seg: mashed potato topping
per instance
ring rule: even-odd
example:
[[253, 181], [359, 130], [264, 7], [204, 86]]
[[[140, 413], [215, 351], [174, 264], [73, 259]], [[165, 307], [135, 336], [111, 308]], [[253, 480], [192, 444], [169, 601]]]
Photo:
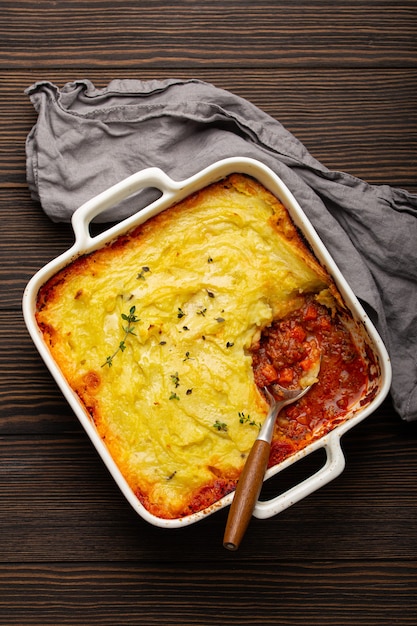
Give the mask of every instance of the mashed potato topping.
[[332, 288], [330, 278], [306, 247], [281, 203], [257, 182], [247, 176], [235, 174], [196, 193], [96, 252], [80, 257], [49, 280], [40, 290], [37, 305], [37, 322], [65, 378], [78, 395], [129, 485], [149, 511], [163, 518], [178, 518], [201, 509], [233, 489], [268, 407], [254, 380], [250, 348], [267, 325], [301, 307], [307, 295]]

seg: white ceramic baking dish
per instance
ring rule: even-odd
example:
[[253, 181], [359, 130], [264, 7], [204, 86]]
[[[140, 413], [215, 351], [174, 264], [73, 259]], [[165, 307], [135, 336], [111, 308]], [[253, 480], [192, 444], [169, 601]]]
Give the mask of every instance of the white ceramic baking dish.
[[[75, 235], [75, 243], [69, 250], [46, 265], [29, 282], [23, 296], [23, 310], [25, 322], [36, 347], [51, 373], [119, 487], [136, 512], [143, 518], [154, 525], [166, 528], [176, 528], [196, 522], [231, 503], [233, 492], [204, 510], [179, 519], [161, 519], [149, 513], [138, 500], [116, 465], [77, 396], [68, 385], [52, 357], [34, 318], [37, 295], [40, 288], [49, 278], [80, 255], [94, 251], [194, 192], [232, 173], [245, 173], [255, 178], [280, 199], [287, 208], [294, 222], [304, 235], [319, 260], [328, 270], [337, 285], [352, 316], [347, 316], [346, 322], [370, 366], [372, 376], [366, 393], [350, 411], [345, 422], [307, 447], [267, 471], [265, 479], [270, 478], [314, 451], [323, 448], [326, 453], [326, 461], [318, 471], [287, 491], [265, 501], [258, 501], [254, 510], [254, 517], [265, 518], [273, 516], [310, 494], [339, 475], [344, 469], [345, 461], [340, 442], [342, 435], [372, 413], [381, 403], [388, 393], [391, 381], [391, 370], [389, 358], [385, 348], [373, 325], [294, 197], [281, 180], [264, 164], [249, 158], [230, 158], [218, 162], [186, 180], [174, 181], [158, 168], [151, 168], [140, 171], [117, 184], [81, 206], [74, 214], [72, 222]], [[158, 199], [132, 216], [96, 236], [90, 234], [90, 224], [95, 217], [124, 200], [148, 188], [157, 188], [161, 194]]]

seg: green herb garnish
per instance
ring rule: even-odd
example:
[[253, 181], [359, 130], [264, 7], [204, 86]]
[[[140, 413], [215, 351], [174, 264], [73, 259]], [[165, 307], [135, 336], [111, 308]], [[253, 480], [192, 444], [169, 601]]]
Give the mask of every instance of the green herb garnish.
[[215, 420], [217, 421], [213, 424], [213, 428], [214, 428], [220, 432], [226, 432], [228, 431], [228, 427], [227, 424], [218, 420]]
[[179, 376], [177, 371], [174, 375], [171, 375], [171, 379], [176, 389], [179, 385], [180, 384], [179, 380]]
[[137, 275], [137, 279], [140, 280], [145, 280], [145, 273], [150, 272], [150, 268], [147, 266], [143, 266], [141, 272], [140, 271]]
[[114, 357], [118, 354], [119, 351], [122, 352], [127, 348], [125, 342], [128, 335], [135, 335], [134, 330], [134, 325], [141, 320], [135, 315], [136, 307], [132, 306], [129, 311], [129, 315], [122, 313], [121, 316], [122, 319], [127, 322], [126, 326], [122, 327], [125, 334], [123, 338], [120, 342], [117, 348], [112, 355], [107, 357], [105, 363], [103, 363], [101, 367], [107, 365], [110, 367], [112, 366]]
[[261, 423], [255, 421], [248, 413], [246, 416], [244, 412], [238, 412], [239, 420], [240, 424], [247, 424], [251, 426], [257, 426], [260, 430], [261, 426]]

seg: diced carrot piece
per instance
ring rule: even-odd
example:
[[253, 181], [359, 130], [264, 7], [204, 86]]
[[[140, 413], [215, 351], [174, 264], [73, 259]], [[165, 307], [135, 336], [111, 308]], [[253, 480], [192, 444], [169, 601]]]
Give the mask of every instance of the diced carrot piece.
[[306, 333], [304, 329], [300, 326], [296, 326], [291, 332], [292, 337], [297, 341], [301, 343], [306, 339]]
[[291, 383], [293, 380], [293, 371], [289, 368], [285, 368], [280, 371], [279, 376], [279, 384]]
[[313, 304], [309, 304], [305, 311], [303, 316], [304, 320], [308, 321], [311, 320], [316, 320], [318, 316], [318, 312], [316, 307]]
[[303, 371], [307, 371], [312, 368], [313, 361], [312, 360], [310, 357], [308, 357], [298, 363], [299, 365], [303, 370]]
[[276, 370], [272, 364], [266, 363], [268, 364], [263, 365], [262, 370], [261, 368], [260, 373], [265, 385], [268, 385], [277, 380], [278, 376], [278, 374]]

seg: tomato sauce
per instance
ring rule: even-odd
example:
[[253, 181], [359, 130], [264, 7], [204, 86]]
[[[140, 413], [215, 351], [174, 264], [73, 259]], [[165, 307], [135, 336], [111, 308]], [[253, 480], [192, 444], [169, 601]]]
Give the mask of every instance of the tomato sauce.
[[[256, 383], [261, 390], [266, 385], [273, 393], [275, 384], [288, 388], [298, 388], [301, 379], [320, 358], [320, 368], [317, 381], [303, 398], [283, 409], [277, 417], [268, 467], [274, 466], [328, 432], [345, 420], [349, 408], [362, 396], [368, 382], [368, 368], [349, 332], [338, 315], [315, 301], [313, 296], [308, 296], [303, 307], [264, 329], [259, 341], [251, 347], [252, 364]], [[197, 490], [180, 513], [173, 513], [172, 517], [186, 516], [206, 508], [217, 502], [236, 487], [238, 476], [219, 477], [215, 481]], [[138, 489], [135, 494], [149, 511], [158, 516], [162, 516], [158, 506], [150, 501], [149, 497]]]
[[349, 409], [362, 395], [368, 381], [368, 369], [348, 330], [337, 315], [315, 301], [313, 297], [309, 297], [302, 308], [275, 322], [268, 328], [264, 330], [259, 342], [252, 347], [253, 368], [256, 383], [260, 389], [267, 385], [273, 394], [275, 384], [288, 388], [296, 388], [299, 384], [300, 379], [309, 369], [321, 353], [321, 359], [318, 380], [304, 397], [283, 409], [277, 417], [269, 465], [276, 465], [287, 457], [329, 431], [344, 420]]

